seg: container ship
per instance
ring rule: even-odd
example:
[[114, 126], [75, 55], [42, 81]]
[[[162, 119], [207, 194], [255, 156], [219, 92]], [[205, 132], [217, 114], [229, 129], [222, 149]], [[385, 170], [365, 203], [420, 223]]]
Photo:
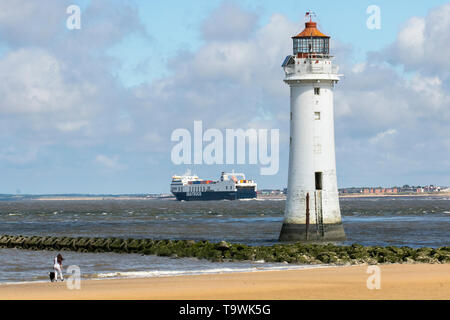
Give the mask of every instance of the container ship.
[[172, 177], [171, 187], [171, 191], [177, 200], [191, 201], [196, 200], [227, 200], [250, 199], [258, 197], [256, 191], [257, 185], [254, 181], [246, 179], [244, 174], [240, 173], [228, 173], [222, 172], [220, 180], [216, 181], [199, 179], [197, 175], [190, 175], [189, 172], [181, 176], [176, 175]]

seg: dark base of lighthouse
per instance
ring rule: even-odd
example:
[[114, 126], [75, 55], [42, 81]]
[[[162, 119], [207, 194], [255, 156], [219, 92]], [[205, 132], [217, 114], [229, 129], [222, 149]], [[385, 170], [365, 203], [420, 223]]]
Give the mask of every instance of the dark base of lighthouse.
[[306, 224], [294, 224], [284, 223], [281, 230], [280, 234], [279, 241], [312, 242], [329, 241], [341, 241], [346, 240], [346, 235], [342, 223], [338, 224], [324, 224], [322, 230], [318, 225], [314, 224], [309, 224], [307, 229]]

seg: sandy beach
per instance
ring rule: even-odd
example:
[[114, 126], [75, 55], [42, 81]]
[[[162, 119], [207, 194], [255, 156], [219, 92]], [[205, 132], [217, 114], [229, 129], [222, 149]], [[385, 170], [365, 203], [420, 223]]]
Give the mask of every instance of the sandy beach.
[[367, 285], [367, 280], [370, 274], [366, 273], [368, 266], [329, 267], [325, 268], [282, 271], [266, 271], [247, 273], [233, 273], [136, 279], [92, 280], [82, 280], [80, 290], [68, 290], [65, 282], [51, 283], [33, 283], [0, 285], [0, 299], [60, 299], [64, 300], [77, 299], [125, 299], [129, 300], [142, 299], [158, 300], [199, 299], [206, 300], [255, 299], [259, 300], [272, 299], [284, 299], [288, 300], [307, 299], [450, 299], [450, 264], [395, 264], [391, 265], [380, 265], [381, 273], [380, 289], [368, 290]]

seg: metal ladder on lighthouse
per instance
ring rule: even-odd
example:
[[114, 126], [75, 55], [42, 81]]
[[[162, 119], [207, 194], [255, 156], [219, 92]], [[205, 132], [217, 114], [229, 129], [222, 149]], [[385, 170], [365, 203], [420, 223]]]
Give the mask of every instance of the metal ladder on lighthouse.
[[315, 193], [315, 206], [316, 226], [316, 231], [319, 236], [322, 237], [324, 236], [323, 216], [322, 201], [322, 190], [316, 190]]

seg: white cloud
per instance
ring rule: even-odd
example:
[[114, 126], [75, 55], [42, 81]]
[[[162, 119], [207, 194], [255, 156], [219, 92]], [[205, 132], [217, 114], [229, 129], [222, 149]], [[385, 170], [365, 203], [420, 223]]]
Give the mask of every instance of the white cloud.
[[388, 130], [381, 132], [380, 132], [375, 136], [369, 139], [369, 141], [371, 144], [375, 144], [380, 142], [381, 141], [386, 137], [397, 133], [397, 130], [393, 129], [388, 129]]
[[76, 104], [82, 105], [83, 98], [78, 87], [73, 87], [64, 81], [64, 74], [67, 70], [66, 66], [53, 55], [45, 50], [38, 48], [27, 48], [10, 52], [0, 60], [0, 94], [3, 98], [0, 104], [0, 112], [5, 113], [35, 113], [60, 112], [64, 110], [68, 110]]
[[34, 46], [39, 45], [47, 46], [64, 27], [65, 20], [68, 16], [65, 9], [73, 2], [69, 0], [42, 0], [38, 1], [20, 0], [9, 0], [7, 1], [0, 1], [0, 39], [7, 42], [10, 45], [17, 46], [30, 45]]
[[202, 31], [204, 38], [208, 41], [218, 41], [238, 39], [247, 39], [255, 29], [257, 20], [257, 15], [254, 13], [245, 11], [234, 2], [230, 1], [224, 1], [205, 21], [202, 27]]
[[32, 163], [37, 159], [38, 155], [38, 148], [34, 147], [28, 147], [20, 146], [20, 148], [13, 146], [9, 146], [4, 148], [0, 151], [0, 159], [14, 165], [26, 165]]
[[362, 62], [364, 63], [357, 63], [353, 66], [351, 70], [352, 70], [353, 73], [360, 73], [365, 71], [367, 66], [366, 62]]
[[121, 164], [119, 161], [118, 156], [110, 157], [100, 154], [95, 157], [95, 162], [99, 165], [104, 169], [113, 170], [121, 170], [126, 168], [126, 166]]
[[[289, 134], [289, 89], [282, 81], [284, 75], [280, 66], [282, 59], [293, 50], [291, 37], [298, 29], [298, 23], [289, 21], [284, 15], [274, 14], [266, 25], [256, 30], [244, 41], [232, 38], [210, 39], [194, 53], [181, 54], [173, 59], [169, 65], [172, 75], [150, 85], [139, 88], [139, 97], [148, 101], [148, 105], [155, 113], [163, 109], [169, 125], [158, 133], [164, 138], [170, 136], [170, 131], [178, 127], [191, 128], [193, 121], [201, 119], [207, 128], [246, 128], [253, 127], [280, 128], [280, 151], [287, 156], [286, 148]], [[332, 50], [346, 76], [335, 88], [336, 122], [336, 139], [339, 158], [344, 157], [342, 164], [349, 165], [355, 161], [366, 163], [365, 159], [369, 154], [380, 163], [380, 168], [362, 166], [362, 177], [370, 170], [390, 171], [396, 168], [416, 170], [421, 166], [425, 169], [429, 163], [437, 160], [428, 158], [433, 147], [441, 158], [447, 154], [441, 137], [448, 135], [448, 121], [450, 113], [449, 96], [441, 77], [435, 74], [424, 76], [415, 70], [410, 78], [403, 77], [387, 60], [393, 56], [379, 56], [377, 60], [369, 57], [367, 61], [355, 65], [348, 59], [341, 58], [351, 56], [351, 47], [334, 40]], [[407, 50], [415, 50], [416, 59], [421, 59], [420, 51], [422, 47], [420, 19], [409, 22], [416, 27], [412, 30], [401, 29], [399, 46], [411, 45]], [[409, 55], [404, 63], [412, 64]], [[412, 36], [412, 43], [406, 40]]]
[[[194, 120], [203, 120], [204, 128], [232, 129], [263, 128], [280, 128], [280, 163], [287, 163], [289, 134], [289, 87], [282, 81], [284, 74], [280, 65], [284, 57], [292, 52], [292, 37], [301, 26], [280, 14], [273, 14], [266, 25], [257, 28], [257, 15], [227, 1], [202, 24], [204, 43], [196, 52], [178, 52], [168, 63], [168, 76], [129, 90], [124, 88], [111, 74], [118, 62], [105, 54], [107, 48], [132, 32], [142, 32], [135, 9], [120, 10], [106, 2], [93, 1], [84, 13], [83, 32], [58, 35], [62, 39], [44, 47], [56, 35], [51, 32], [28, 37], [22, 26], [2, 25], [5, 17], [0, 15], [0, 31], [13, 28], [20, 39], [13, 41], [9, 36], [4, 41], [13, 48], [0, 59], [0, 138], [5, 137], [2, 147], [15, 144], [25, 145], [32, 151], [25, 157], [29, 163], [39, 158], [41, 145], [48, 147], [48, 158], [69, 146], [71, 155], [81, 153], [91, 162], [107, 170], [121, 170], [127, 167], [119, 161], [125, 153], [139, 159], [152, 159], [157, 165], [152, 173], [160, 174], [170, 156], [170, 133], [176, 128], [192, 128]], [[335, 88], [336, 143], [339, 168], [344, 177], [344, 184], [354, 181], [368, 181], [369, 172], [377, 172], [378, 177], [392, 177], [393, 173], [408, 176], [431, 167], [449, 171], [448, 163], [440, 160], [449, 158], [449, 138], [450, 102], [448, 77], [450, 66], [445, 53], [449, 51], [447, 11], [450, 5], [445, 5], [430, 12], [430, 16], [411, 18], [399, 32], [397, 41], [388, 49], [360, 64], [350, 63], [351, 46], [333, 40], [331, 49], [346, 76]], [[13, 161], [21, 153], [18, 148], [0, 154], [2, 161]], [[390, 64], [403, 65], [413, 74], [407, 79]], [[117, 156], [92, 153], [100, 147]], [[282, 164], [279, 176], [285, 175], [286, 169]]]
[[450, 2], [434, 9], [425, 17], [413, 17], [408, 20], [401, 29], [398, 34], [397, 39], [384, 54], [388, 56], [388, 60], [394, 63], [402, 65], [408, 70], [416, 70], [428, 75], [439, 75], [446, 78], [449, 78], [450, 61], [446, 53], [450, 52], [450, 12]]
[[64, 122], [56, 124], [56, 128], [61, 131], [66, 132], [77, 131], [88, 125], [88, 122], [86, 121], [67, 121], [69, 122]]
[[180, 123], [193, 123], [194, 119], [200, 115], [205, 122], [212, 126], [218, 127], [220, 123], [227, 123], [228, 128], [239, 127], [246, 127], [252, 120], [263, 117], [266, 113], [278, 114], [280, 110], [274, 101], [287, 101], [288, 93], [288, 87], [283, 82], [283, 72], [280, 66], [284, 56], [293, 51], [290, 36], [294, 34], [297, 28], [297, 24], [291, 22], [282, 15], [274, 14], [267, 25], [257, 30], [251, 38], [245, 41], [230, 39], [209, 41], [193, 54], [182, 53], [172, 59], [168, 66], [173, 75], [137, 89], [136, 93], [140, 99], [148, 101], [146, 105], [156, 111], [165, 106], [164, 112], [169, 120], [170, 128], [180, 127]]
[[411, 64], [412, 63], [420, 63], [424, 58], [425, 50], [424, 46], [425, 42], [425, 33], [426, 22], [424, 18], [418, 17], [413, 17], [407, 21], [399, 32], [397, 36], [397, 42], [394, 44], [397, 50], [397, 54], [401, 57], [403, 63]]

